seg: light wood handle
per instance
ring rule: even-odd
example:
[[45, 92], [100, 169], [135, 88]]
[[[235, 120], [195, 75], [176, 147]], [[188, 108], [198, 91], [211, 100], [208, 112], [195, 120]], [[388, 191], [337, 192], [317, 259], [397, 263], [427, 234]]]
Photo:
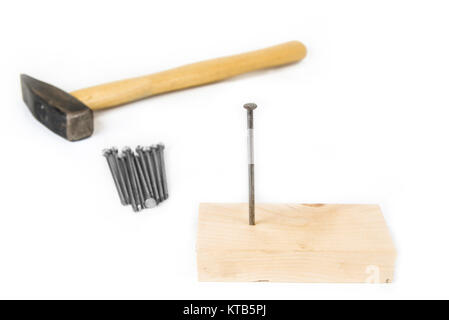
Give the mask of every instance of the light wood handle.
[[179, 67], [150, 75], [109, 83], [75, 91], [70, 93], [93, 110], [103, 109], [116, 106], [158, 94], [201, 85], [218, 81], [251, 71], [278, 66], [299, 61], [306, 56], [306, 49], [304, 45], [298, 41], [292, 41], [286, 43], [263, 49], [227, 57], [218, 58]]

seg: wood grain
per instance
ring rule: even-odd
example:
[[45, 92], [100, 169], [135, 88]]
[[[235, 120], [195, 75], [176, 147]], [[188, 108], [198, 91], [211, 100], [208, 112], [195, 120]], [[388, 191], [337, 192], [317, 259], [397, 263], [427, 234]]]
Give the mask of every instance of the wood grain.
[[283, 44], [259, 50], [227, 57], [218, 58], [210, 60], [187, 65], [154, 74], [110, 83], [96, 86], [71, 92], [71, 94], [77, 98], [93, 110], [108, 108], [145, 98], [150, 96], [168, 92], [215, 82], [241, 74], [252, 71], [283, 65], [299, 61], [305, 57], [306, 53], [306, 49], [304, 45], [297, 41], [291, 41]]
[[248, 205], [243, 203], [233, 204], [201, 203], [199, 211], [197, 250], [198, 275], [200, 281], [263, 281], [286, 282], [374, 282], [387, 283], [393, 281], [393, 276], [396, 251], [379, 206], [375, 205], [353, 205], [337, 204], [315, 205], [291, 204], [256, 204], [256, 226], [248, 226]]

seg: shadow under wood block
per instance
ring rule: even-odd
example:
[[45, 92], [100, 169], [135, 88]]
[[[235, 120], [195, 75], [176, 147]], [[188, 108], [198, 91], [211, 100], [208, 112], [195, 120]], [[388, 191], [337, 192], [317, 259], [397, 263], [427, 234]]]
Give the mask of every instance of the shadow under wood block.
[[256, 204], [256, 226], [248, 226], [248, 203], [200, 203], [197, 241], [197, 254], [198, 276], [200, 281], [242, 281], [265, 282], [310, 282], [345, 283], [391, 283], [393, 279], [396, 251], [379, 205], [332, 204]]

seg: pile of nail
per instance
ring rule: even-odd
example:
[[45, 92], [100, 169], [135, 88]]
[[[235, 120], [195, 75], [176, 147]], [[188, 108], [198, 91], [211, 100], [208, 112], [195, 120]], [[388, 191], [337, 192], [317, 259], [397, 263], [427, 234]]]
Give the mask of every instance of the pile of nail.
[[157, 144], [150, 147], [145, 147], [137, 146], [134, 152], [130, 147], [124, 147], [120, 153], [116, 148], [103, 149], [103, 154], [106, 158], [108, 164], [122, 205], [131, 205], [134, 213], [146, 208], [153, 208], [168, 198], [168, 194], [165, 165], [164, 156], [164, 144]]

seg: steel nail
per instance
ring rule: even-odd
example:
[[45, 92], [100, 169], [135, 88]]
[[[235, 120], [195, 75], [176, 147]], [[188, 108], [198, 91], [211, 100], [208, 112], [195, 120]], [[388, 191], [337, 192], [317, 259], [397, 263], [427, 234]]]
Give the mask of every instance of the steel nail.
[[126, 205], [126, 200], [121, 186], [119, 181], [118, 174], [118, 170], [115, 165], [113, 158], [112, 150], [110, 149], [104, 149], [103, 152], [103, 156], [105, 156], [112, 176], [121, 202], [124, 205]]
[[141, 209], [145, 208], [145, 198], [143, 190], [142, 184], [137, 167], [137, 160], [133, 152], [132, 154], [133, 166], [133, 170], [135, 175], [137, 188], [138, 196], [140, 207]]
[[168, 199], [168, 190], [166, 174], [165, 162], [164, 151], [165, 147], [163, 143], [159, 143], [157, 146], [158, 153], [159, 157], [161, 171], [162, 181], [162, 185], [164, 194], [164, 198], [165, 200]]
[[152, 184], [153, 189], [155, 198], [158, 203], [162, 201], [162, 198], [159, 193], [157, 185], [156, 176], [156, 172], [154, 163], [151, 154], [151, 148], [149, 147], [144, 147], [143, 152], [144, 150], [145, 159], [147, 163], [148, 167], [149, 175], [151, 184]]
[[128, 198], [126, 199], [127, 205], [132, 205], [132, 198], [131, 200], [132, 194], [132, 188], [127, 169], [126, 160], [125, 156], [123, 154], [119, 154], [117, 158], [118, 167], [121, 172], [123, 176], [124, 186], [124, 190], [126, 190], [126, 195], [127, 193]]
[[162, 200], [160, 201], [164, 200], [164, 193], [162, 184], [161, 173], [160, 160], [158, 154], [158, 149], [156, 145], [152, 145], [154, 146], [151, 146], [150, 153], [152, 156], [153, 162], [154, 160], [156, 175], [156, 180], [159, 194]]
[[153, 188], [151, 183], [149, 171], [147, 162], [145, 159], [144, 150], [143, 152], [143, 147], [139, 146], [136, 147], [136, 152], [139, 156], [138, 160], [143, 171], [143, 175], [145, 179], [146, 185], [149, 192], [149, 194], [151, 198], [155, 198], [155, 196]]
[[118, 152], [117, 148], [113, 147], [111, 148], [112, 158], [113, 162], [116, 169], [117, 174], [119, 183], [124, 197], [125, 202], [121, 204], [127, 205], [130, 204], [129, 194], [127, 189], [123, 171], [122, 167], [119, 165], [118, 156]]
[[132, 150], [128, 147], [124, 147], [122, 151], [124, 154], [126, 158], [126, 166], [128, 171], [128, 175], [131, 183], [132, 190], [131, 195], [132, 193], [132, 200], [134, 200], [133, 208], [135, 212], [140, 210], [142, 205], [140, 199], [137, 182], [137, 175], [134, 163], [133, 154]]
[[130, 176], [130, 170], [126, 156], [126, 155], [123, 154], [119, 156], [119, 161], [123, 168], [124, 175], [125, 177], [125, 181], [128, 189], [128, 193], [130, 197], [130, 203], [132, 207], [134, 212], [140, 211], [139, 210], [136, 200], [135, 195]]
[[139, 156], [136, 156], [135, 159], [136, 167], [138, 175], [140, 182], [141, 188], [143, 192], [143, 196], [144, 200], [143, 203], [144, 207], [148, 207], [146, 205], [147, 200], [151, 199], [151, 197], [147, 184], [146, 179], [144, 175], [141, 163], [141, 160]]
[[254, 143], [253, 130], [254, 126], [253, 121], [253, 110], [257, 108], [257, 105], [254, 103], [248, 103], [243, 106], [247, 111], [247, 123], [248, 145], [248, 168], [249, 190], [249, 225], [255, 225], [255, 197], [254, 174]]

